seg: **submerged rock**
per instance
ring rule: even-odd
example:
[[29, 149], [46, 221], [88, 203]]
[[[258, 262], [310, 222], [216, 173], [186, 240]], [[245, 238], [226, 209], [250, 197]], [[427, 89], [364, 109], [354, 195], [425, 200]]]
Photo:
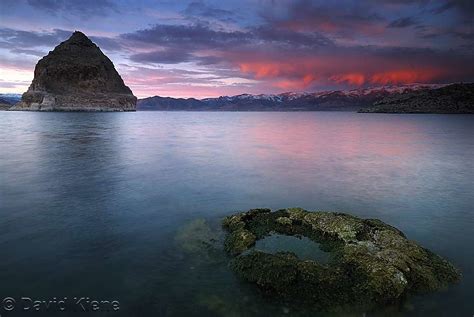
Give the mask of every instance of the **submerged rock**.
[[58, 111], [135, 111], [137, 99], [123, 81], [109, 58], [103, 54], [99, 47], [92, 42], [87, 36], [76, 30], [69, 39], [61, 43], [52, 51], [38, 62], [35, 68], [33, 81], [28, 90], [24, 93], [20, 102], [9, 109], [11, 110]]
[[240, 310], [240, 306], [233, 302], [232, 302], [220, 295], [214, 294], [198, 294], [197, 299], [197, 304], [201, 306], [205, 307], [211, 312], [217, 316], [236, 317], [242, 316]]
[[222, 248], [222, 232], [213, 228], [205, 219], [199, 218], [187, 223], [178, 229], [174, 238], [175, 244], [179, 250], [185, 253], [189, 262], [193, 265], [202, 264], [209, 264], [222, 263], [226, 261], [225, 253]]
[[[430, 251], [407, 239], [401, 231], [376, 219], [361, 219], [347, 214], [326, 212], [310, 212], [296, 207], [272, 212], [268, 209], [256, 209], [226, 217], [223, 221], [223, 226], [228, 232], [225, 242], [225, 249], [230, 255], [235, 256], [231, 263], [232, 268], [238, 276], [249, 282], [254, 283], [263, 291], [289, 300], [306, 302], [322, 308], [349, 305], [368, 307], [380, 304], [395, 303], [410, 293], [438, 290], [460, 279], [460, 273], [452, 264]], [[320, 244], [322, 248], [333, 253], [330, 262], [326, 265], [310, 260], [301, 260], [293, 252], [281, 252], [272, 254], [251, 250], [256, 241], [272, 233], [304, 236]]]

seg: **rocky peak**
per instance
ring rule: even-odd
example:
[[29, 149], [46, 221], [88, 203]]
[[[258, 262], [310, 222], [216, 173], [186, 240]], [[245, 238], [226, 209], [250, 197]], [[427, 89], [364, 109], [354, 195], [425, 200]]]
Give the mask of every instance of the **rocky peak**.
[[[22, 110], [31, 110], [26, 108], [34, 108], [33, 110], [47, 110], [90, 111], [98, 111], [119, 110], [135, 110], [136, 98], [124, 83], [110, 59], [83, 33], [76, 30], [69, 39], [61, 43], [52, 51], [38, 62], [35, 68], [33, 81], [27, 93], [23, 94], [22, 101], [18, 107]], [[119, 97], [118, 101], [113, 100]]]
[[57, 49], [66, 48], [70, 46], [89, 47], [97, 47], [85, 34], [79, 31], [75, 31], [69, 39], [63, 42], [55, 48]]

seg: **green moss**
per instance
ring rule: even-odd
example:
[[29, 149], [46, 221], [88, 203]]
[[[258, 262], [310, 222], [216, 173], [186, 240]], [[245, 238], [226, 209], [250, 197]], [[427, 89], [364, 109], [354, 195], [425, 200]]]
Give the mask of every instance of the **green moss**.
[[[382, 303], [397, 302], [411, 292], [417, 292], [437, 290], [460, 279], [460, 273], [454, 266], [437, 255], [407, 239], [401, 231], [376, 219], [361, 219], [347, 214], [326, 212], [308, 212], [298, 207], [271, 212], [267, 209], [257, 209], [227, 217], [222, 224], [228, 232], [225, 242], [225, 250], [234, 257], [231, 266], [238, 276], [249, 282], [254, 283], [264, 292], [295, 301], [309, 302], [316, 306], [325, 307], [347, 305], [371, 306]], [[325, 250], [333, 253], [333, 258], [328, 266], [312, 261], [303, 261], [297, 258], [295, 254], [288, 252], [269, 254], [261, 252], [246, 252], [260, 239], [273, 232], [290, 235], [302, 235], [320, 243]]]
[[208, 310], [217, 316], [236, 317], [242, 316], [238, 306], [222, 297], [218, 295], [214, 294], [209, 295], [199, 294], [197, 298], [197, 303], [202, 306], [206, 307]]
[[[298, 259], [293, 253], [278, 253], [274, 255], [261, 252], [252, 252], [249, 254], [238, 258], [232, 264], [235, 271], [240, 273], [240, 275], [245, 276], [248, 281], [253, 282], [262, 287], [268, 291], [274, 291], [283, 294], [287, 286], [295, 283], [297, 276], [296, 266], [297, 268]], [[259, 263], [258, 268], [253, 267], [255, 263]]]
[[193, 265], [207, 263], [220, 263], [226, 261], [222, 245], [223, 236], [221, 231], [211, 227], [205, 219], [194, 219], [178, 229], [174, 238], [175, 244], [178, 250], [182, 251], [187, 256], [187, 260], [193, 262]]
[[210, 227], [207, 223], [205, 219], [195, 219], [179, 229], [176, 234], [175, 241], [179, 247], [188, 253], [198, 253], [212, 245], [212, 243], [216, 238], [216, 234], [212, 231]]
[[256, 240], [256, 236], [248, 230], [244, 229], [238, 229], [233, 231], [229, 234], [225, 240], [224, 244], [224, 248], [226, 252], [230, 253], [232, 255], [237, 255], [243, 252], [255, 244]]
[[276, 222], [282, 225], [292, 225], [292, 220], [290, 218], [286, 217], [278, 217], [276, 220]]

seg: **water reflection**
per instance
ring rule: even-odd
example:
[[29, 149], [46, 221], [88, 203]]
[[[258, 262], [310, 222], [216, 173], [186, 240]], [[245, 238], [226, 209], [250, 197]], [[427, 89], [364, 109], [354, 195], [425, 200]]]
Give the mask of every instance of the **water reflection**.
[[411, 308], [396, 308], [394, 314], [427, 314], [450, 310], [460, 314], [471, 314], [466, 305], [474, 289], [474, 231], [474, 218], [472, 214], [474, 181], [474, 124], [472, 116], [433, 116], [363, 115], [348, 113], [229, 113], [143, 112], [125, 114], [47, 113], [4, 113], [0, 119], [0, 174], [0, 247], [4, 255], [0, 267], [0, 296], [96, 296], [119, 299], [123, 305], [122, 315], [264, 315], [309, 314], [304, 309], [274, 302], [234, 278], [224, 260], [214, 261], [214, 251], [198, 257], [193, 250], [218, 230], [220, 218], [233, 212], [258, 207], [280, 208], [298, 206], [311, 210], [317, 209], [345, 211], [359, 216], [377, 218], [401, 228], [409, 237], [449, 259], [463, 270], [464, 280], [446, 293], [429, 295], [413, 299]]

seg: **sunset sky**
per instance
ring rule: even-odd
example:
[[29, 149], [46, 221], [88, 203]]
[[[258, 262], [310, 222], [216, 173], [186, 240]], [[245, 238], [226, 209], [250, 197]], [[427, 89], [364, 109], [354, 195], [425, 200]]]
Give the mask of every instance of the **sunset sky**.
[[35, 63], [62, 41], [66, 40], [74, 30], [80, 30], [90, 37], [110, 58], [126, 83], [139, 98], [154, 95], [197, 98], [245, 93], [277, 93], [289, 91], [316, 91], [330, 89], [342, 89], [418, 82], [423, 83], [442, 83], [474, 80], [474, 0], [386, 0], [346, 1], [280, 1], [250, 0], [224, 1], [72, 0], [0, 0], [0, 93], [23, 93], [32, 81]]

